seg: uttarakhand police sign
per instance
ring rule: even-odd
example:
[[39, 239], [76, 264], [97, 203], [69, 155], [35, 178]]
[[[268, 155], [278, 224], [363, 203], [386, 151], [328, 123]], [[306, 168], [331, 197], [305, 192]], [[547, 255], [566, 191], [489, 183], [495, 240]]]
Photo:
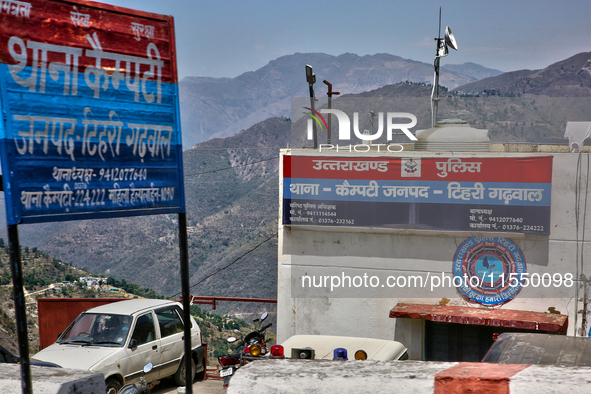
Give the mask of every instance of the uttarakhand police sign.
[[173, 20], [169, 17], [90, 2], [43, 0], [18, 1], [2, 0], [0, 7], [0, 72], [1, 104], [4, 117], [0, 127], [0, 145], [8, 224], [149, 214], [184, 212], [182, 158]]
[[528, 233], [542, 235], [550, 235], [552, 156], [512, 157], [437, 156], [387, 157], [287, 156], [283, 160], [283, 224], [293, 225], [377, 227], [451, 231]]

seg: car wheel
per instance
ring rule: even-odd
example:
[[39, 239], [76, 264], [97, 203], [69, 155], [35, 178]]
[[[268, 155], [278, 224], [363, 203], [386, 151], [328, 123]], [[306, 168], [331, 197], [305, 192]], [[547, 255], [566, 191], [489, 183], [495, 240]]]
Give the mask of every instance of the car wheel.
[[195, 381], [201, 382], [199, 381], [204, 381], [206, 377], [207, 368], [206, 367], [206, 361], [205, 356], [202, 360], [202, 363], [203, 371], [200, 372], [195, 375]]
[[115, 378], [111, 378], [106, 381], [106, 393], [109, 394], [117, 394], [121, 387], [121, 383], [116, 379]]
[[[184, 359], [185, 361], [184, 357], [183, 360], [174, 376], [175, 383], [179, 386], [186, 386], [185, 371], [185, 366]], [[191, 383], [193, 383], [195, 374], [196, 367], [193, 359], [191, 357], [190, 362], [191, 360], [192, 376]]]

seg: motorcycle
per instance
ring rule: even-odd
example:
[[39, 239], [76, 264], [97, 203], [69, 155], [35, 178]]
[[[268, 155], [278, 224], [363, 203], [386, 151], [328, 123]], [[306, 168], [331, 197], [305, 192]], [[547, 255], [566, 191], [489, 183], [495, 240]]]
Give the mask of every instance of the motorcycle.
[[[157, 380], [149, 383], [147, 383], [143, 375], [138, 382], [131, 384], [124, 385], [118, 392], [118, 394], [148, 394], [153, 387], [159, 383]], [[150, 362], [144, 366], [143, 371], [144, 375], [150, 372], [153, 368], [153, 364]]]
[[267, 345], [265, 339], [265, 331], [273, 324], [270, 323], [263, 326], [262, 323], [268, 316], [268, 312], [264, 312], [259, 319], [253, 320], [255, 330], [247, 335], [239, 342], [236, 337], [228, 337], [227, 342], [231, 344], [237, 342], [239, 343], [234, 347], [232, 354], [218, 356], [218, 362], [222, 368], [219, 373], [224, 380], [223, 386], [227, 387], [231, 377], [239, 367], [258, 359], [262, 359], [268, 352]]

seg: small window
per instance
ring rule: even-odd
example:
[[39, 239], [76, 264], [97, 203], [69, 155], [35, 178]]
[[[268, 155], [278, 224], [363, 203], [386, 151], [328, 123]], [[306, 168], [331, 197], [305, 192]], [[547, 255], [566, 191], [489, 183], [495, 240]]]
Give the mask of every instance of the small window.
[[86, 313], [79, 316], [75, 321], [59, 338], [58, 342], [65, 341], [75, 338], [79, 336], [90, 336], [91, 328], [95, 320], [96, 316], [95, 314], [86, 314]]
[[130, 316], [102, 314], [97, 316], [94, 327], [91, 331], [93, 338], [93, 344], [113, 345], [117, 344], [122, 347], [128, 335], [131, 322]]
[[155, 340], [156, 338], [154, 322], [151, 312], [143, 315], [138, 318], [136, 324], [132, 337], [132, 339], [136, 339], [139, 345], [145, 344]]
[[183, 332], [184, 328], [182, 321], [180, 317], [177, 312], [173, 309], [169, 309], [167, 310], [163, 310], [156, 312], [160, 328], [162, 338], [178, 333]]
[[[180, 316], [181, 322], [184, 322], [184, 314], [183, 309], [177, 306], [175, 309], [178, 315]], [[191, 328], [195, 327], [194, 326], [192, 320], [191, 323]], [[184, 328], [184, 323], [183, 326]]]

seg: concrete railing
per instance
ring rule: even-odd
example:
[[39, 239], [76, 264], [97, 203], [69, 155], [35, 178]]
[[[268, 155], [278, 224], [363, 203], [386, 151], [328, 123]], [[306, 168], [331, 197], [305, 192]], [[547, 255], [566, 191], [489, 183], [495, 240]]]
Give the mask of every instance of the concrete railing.
[[[57, 368], [31, 366], [32, 386], [32, 391], [36, 394], [77, 394], [81, 393], [88, 394], [104, 394], [106, 391], [104, 376], [86, 371]], [[20, 364], [14, 364], [0, 363], [0, 392], [3, 394], [22, 394]]]
[[395, 393], [439, 394], [468, 393], [523, 394], [566, 393], [590, 393], [591, 367], [567, 367], [521, 364], [457, 363], [410, 361], [353, 361], [297, 360], [285, 359], [257, 361], [240, 368], [231, 379], [227, 394], [242, 394], [254, 392], [258, 394], [277, 393], [287, 394], [292, 393]]

